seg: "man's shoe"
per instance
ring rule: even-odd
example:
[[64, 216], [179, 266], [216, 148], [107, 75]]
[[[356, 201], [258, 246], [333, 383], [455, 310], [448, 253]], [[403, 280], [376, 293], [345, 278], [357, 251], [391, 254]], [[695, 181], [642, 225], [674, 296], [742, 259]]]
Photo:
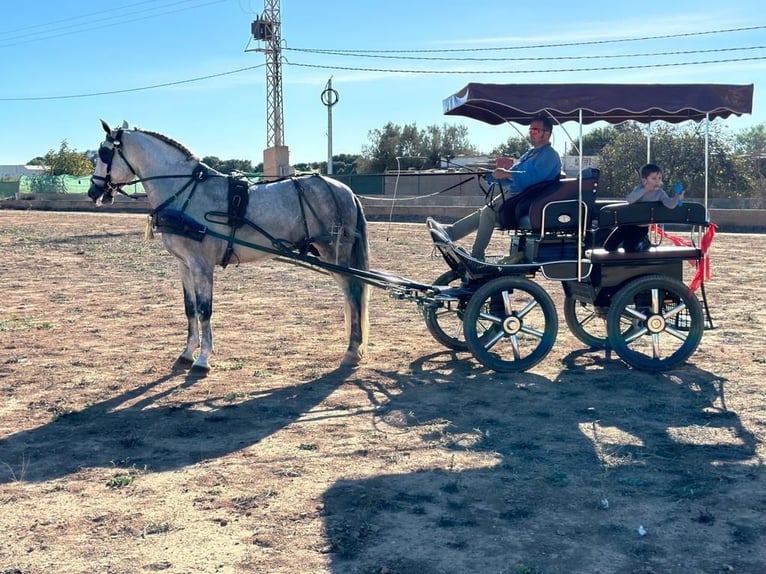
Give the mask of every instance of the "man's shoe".
[[426, 221], [427, 227], [428, 225], [429, 230], [436, 230], [439, 234], [444, 236], [447, 239], [451, 241], [451, 238], [447, 229], [442, 224], [438, 223], [434, 218], [428, 217]]

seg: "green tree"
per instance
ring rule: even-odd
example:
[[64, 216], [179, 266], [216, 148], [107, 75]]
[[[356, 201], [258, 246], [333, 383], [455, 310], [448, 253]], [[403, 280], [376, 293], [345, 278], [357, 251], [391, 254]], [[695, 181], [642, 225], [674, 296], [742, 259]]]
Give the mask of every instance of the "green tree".
[[529, 141], [525, 138], [520, 136], [510, 136], [504, 143], [496, 147], [492, 150], [490, 155], [496, 156], [513, 157], [518, 158], [530, 149]]
[[[602, 171], [599, 187], [600, 194], [607, 197], [623, 197], [638, 183], [640, 167], [647, 162], [647, 136], [650, 143], [650, 161], [662, 167], [666, 187], [672, 187], [673, 182], [682, 182], [689, 198], [702, 198], [705, 193], [705, 151], [704, 135], [699, 124], [681, 126], [664, 124], [645, 126], [630, 122], [615, 129], [615, 137], [601, 150], [599, 167]], [[750, 197], [753, 191], [752, 181], [747, 177], [744, 163], [735, 156], [731, 140], [718, 122], [712, 122], [709, 134], [709, 197], [730, 198]]]
[[753, 180], [756, 196], [761, 199], [766, 198], [766, 123], [762, 123], [745, 130], [736, 135], [734, 146], [735, 150], [740, 157], [747, 165], [747, 172]]
[[253, 172], [253, 167], [250, 160], [232, 159], [226, 160], [222, 160], [216, 156], [206, 156], [202, 158], [202, 162], [212, 168], [222, 173], [227, 174], [237, 171], [247, 173]]
[[[608, 127], [594, 129], [583, 135], [582, 148], [582, 156], [598, 156], [607, 144], [611, 143], [620, 131], [619, 127], [608, 126]], [[570, 142], [566, 149], [566, 155], [575, 156], [579, 156], [579, 151], [577, 147], [580, 142]]]
[[51, 175], [63, 175], [84, 176], [93, 173], [94, 165], [87, 155], [70, 148], [67, 140], [63, 140], [58, 151], [50, 150], [43, 158], [43, 165], [49, 166], [48, 173]]
[[387, 170], [416, 168], [425, 169], [440, 167], [442, 158], [452, 158], [458, 155], [476, 153], [475, 148], [468, 143], [467, 130], [464, 126], [432, 125], [420, 131], [415, 124], [399, 126], [389, 122], [381, 129], [372, 130], [368, 133], [370, 144], [363, 147], [362, 155], [357, 162], [357, 173], [381, 173]]

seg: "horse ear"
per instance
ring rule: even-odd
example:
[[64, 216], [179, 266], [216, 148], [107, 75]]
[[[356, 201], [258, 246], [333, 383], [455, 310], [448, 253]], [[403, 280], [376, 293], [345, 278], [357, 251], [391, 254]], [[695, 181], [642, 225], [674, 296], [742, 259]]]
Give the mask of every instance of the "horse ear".
[[129, 127], [127, 121], [123, 121], [122, 128], [123, 130], [127, 130]]
[[101, 122], [102, 127], [107, 134], [109, 134], [111, 133], [111, 129], [107, 123], [102, 119]]

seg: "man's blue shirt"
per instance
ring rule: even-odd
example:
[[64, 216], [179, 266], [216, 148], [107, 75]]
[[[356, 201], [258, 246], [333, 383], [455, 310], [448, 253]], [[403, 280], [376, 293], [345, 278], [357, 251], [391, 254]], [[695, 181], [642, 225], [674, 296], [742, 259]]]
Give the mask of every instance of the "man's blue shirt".
[[513, 175], [511, 179], [496, 180], [491, 173], [487, 175], [487, 181], [491, 183], [496, 182], [505, 190], [509, 190], [513, 193], [519, 193], [531, 185], [544, 181], [559, 179], [562, 167], [560, 157], [549, 143], [538, 148], [532, 148], [522, 155], [510, 170]]

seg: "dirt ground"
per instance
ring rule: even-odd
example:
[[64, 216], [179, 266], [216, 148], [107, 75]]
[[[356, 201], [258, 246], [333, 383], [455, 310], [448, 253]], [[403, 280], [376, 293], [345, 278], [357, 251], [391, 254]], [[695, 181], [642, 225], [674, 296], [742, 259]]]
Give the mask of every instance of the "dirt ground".
[[[713, 280], [706, 285], [717, 329], [707, 331], [688, 365], [663, 374], [638, 373], [602, 352], [588, 351], [562, 325], [552, 354], [528, 373], [500, 375], [486, 370], [467, 355], [449, 352], [429, 335], [415, 303], [391, 299], [384, 290], [373, 290], [369, 356], [357, 370], [337, 369], [345, 346], [339, 290], [326, 275], [278, 262], [217, 270], [214, 319], [216, 346], [213, 372], [203, 379], [170, 369], [185, 343], [185, 321], [176, 264], [158, 240], [144, 241], [142, 215], [0, 211], [0, 574], [87, 573], [322, 573], [345, 574], [556, 573], [665, 574], [766, 572], [766, 353], [764, 349], [763, 263], [766, 235], [719, 234], [714, 244]], [[371, 223], [372, 266], [428, 283], [444, 271], [423, 225]], [[539, 279], [554, 296], [561, 316], [561, 286]]]

